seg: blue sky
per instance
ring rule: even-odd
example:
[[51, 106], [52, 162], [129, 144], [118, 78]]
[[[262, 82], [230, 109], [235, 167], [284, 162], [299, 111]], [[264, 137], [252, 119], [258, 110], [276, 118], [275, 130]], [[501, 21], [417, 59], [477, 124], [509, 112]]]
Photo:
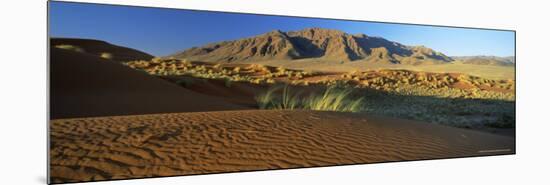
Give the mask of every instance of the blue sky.
[[86, 38], [103, 40], [114, 44], [137, 49], [158, 56], [165, 56], [195, 46], [201, 46], [208, 43], [253, 36], [277, 29], [284, 31], [290, 31], [313, 27], [336, 29], [352, 34], [363, 33], [370, 36], [378, 36], [407, 45], [423, 45], [451, 56], [480, 55], [514, 56], [515, 38], [514, 33], [509, 31], [486, 30], [412, 25], [351, 21], [273, 16], [197, 11], [150, 8], [89, 4], [57, 2], [50, 2], [50, 36], [55, 37]]

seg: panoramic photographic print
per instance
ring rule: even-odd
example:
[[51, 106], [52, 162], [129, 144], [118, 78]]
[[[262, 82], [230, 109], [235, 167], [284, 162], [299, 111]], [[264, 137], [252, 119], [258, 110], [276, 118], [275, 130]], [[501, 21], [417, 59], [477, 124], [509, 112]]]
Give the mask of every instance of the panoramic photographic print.
[[515, 154], [515, 84], [515, 31], [482, 29], [264, 15], [49, 1], [49, 183], [64, 183], [281, 169], [497, 155]]

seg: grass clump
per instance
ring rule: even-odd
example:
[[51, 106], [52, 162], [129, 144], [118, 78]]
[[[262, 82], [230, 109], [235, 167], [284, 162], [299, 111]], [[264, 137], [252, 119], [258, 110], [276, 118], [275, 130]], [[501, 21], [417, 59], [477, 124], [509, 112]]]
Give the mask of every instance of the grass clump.
[[362, 107], [364, 98], [363, 97], [355, 99], [351, 96], [352, 92], [353, 92], [351, 88], [343, 88], [329, 87], [320, 95], [314, 94], [308, 97], [304, 102], [304, 108], [311, 110], [329, 111], [348, 112], [359, 112]]
[[285, 109], [292, 110], [299, 107], [301, 103], [299, 97], [301, 93], [300, 92], [296, 93], [291, 92], [288, 85], [286, 85], [283, 87], [281, 100], [279, 104], [276, 104], [277, 108], [280, 109]]
[[255, 96], [255, 99], [260, 109], [269, 109], [275, 107], [274, 104], [276, 98], [275, 91], [278, 91], [280, 88], [280, 86], [274, 86], [270, 88], [267, 91]]
[[284, 86], [273, 86], [265, 92], [256, 96], [255, 98], [260, 109], [280, 109], [291, 110], [298, 109], [322, 111], [351, 112], [358, 112], [362, 110], [364, 102], [364, 98], [356, 98], [352, 97], [353, 89], [349, 88], [327, 87], [322, 93], [313, 93], [306, 97], [302, 96], [302, 92], [298, 91], [292, 91], [288, 85]]

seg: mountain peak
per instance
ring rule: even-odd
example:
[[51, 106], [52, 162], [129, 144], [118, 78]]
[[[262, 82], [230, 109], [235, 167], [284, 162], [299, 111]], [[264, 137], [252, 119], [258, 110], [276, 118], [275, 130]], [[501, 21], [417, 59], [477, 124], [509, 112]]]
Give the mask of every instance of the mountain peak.
[[316, 27], [311, 27], [313, 28], [307, 28], [297, 31], [292, 31], [288, 32], [289, 34], [304, 35], [314, 36], [315, 35], [326, 35], [324, 36], [331, 35], [345, 35], [346, 33], [342, 31], [333, 29], [320, 28]]
[[278, 35], [285, 34], [285, 33], [278, 29], [274, 29], [276, 30], [273, 30], [269, 32], [265, 33], [265, 35]]

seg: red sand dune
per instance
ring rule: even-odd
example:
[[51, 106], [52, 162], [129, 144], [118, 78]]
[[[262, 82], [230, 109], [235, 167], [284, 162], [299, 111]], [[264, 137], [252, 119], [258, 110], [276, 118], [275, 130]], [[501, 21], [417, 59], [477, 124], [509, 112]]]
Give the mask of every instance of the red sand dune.
[[82, 117], [141, 114], [176, 112], [189, 112], [243, 109], [243, 107], [229, 103], [219, 98], [200, 94], [180, 87], [175, 84], [135, 70], [122, 65], [118, 63], [89, 54], [55, 48], [51, 48], [50, 73], [50, 113], [52, 119]]

